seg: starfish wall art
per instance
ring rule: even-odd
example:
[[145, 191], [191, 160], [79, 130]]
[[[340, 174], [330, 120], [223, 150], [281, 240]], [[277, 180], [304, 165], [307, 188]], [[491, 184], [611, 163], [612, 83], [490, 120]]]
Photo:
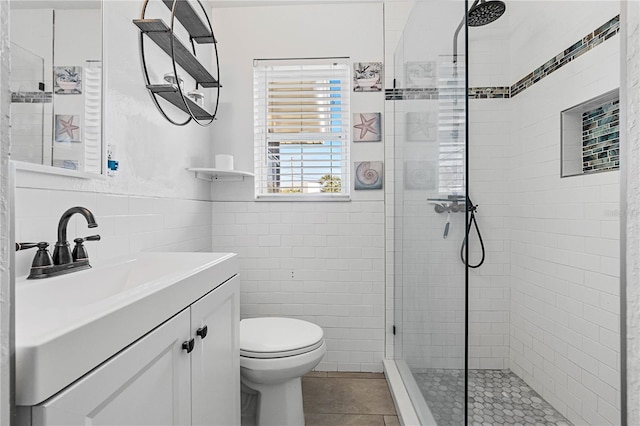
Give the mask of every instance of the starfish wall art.
[[382, 140], [381, 127], [381, 113], [359, 113], [353, 115], [353, 131], [354, 129], [353, 138], [353, 142], [378, 142]]
[[79, 115], [55, 115], [55, 142], [81, 142], [80, 134], [81, 135], [79, 120], [80, 121]]

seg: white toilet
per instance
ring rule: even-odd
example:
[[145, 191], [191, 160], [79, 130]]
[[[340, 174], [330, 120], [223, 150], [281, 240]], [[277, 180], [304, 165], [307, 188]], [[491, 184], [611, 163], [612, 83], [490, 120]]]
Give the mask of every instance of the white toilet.
[[275, 317], [248, 318], [240, 321], [240, 351], [241, 381], [243, 386], [258, 394], [256, 426], [304, 426], [304, 418], [302, 396], [301, 377], [312, 370], [320, 361], [327, 351], [322, 328], [315, 324], [297, 319]]

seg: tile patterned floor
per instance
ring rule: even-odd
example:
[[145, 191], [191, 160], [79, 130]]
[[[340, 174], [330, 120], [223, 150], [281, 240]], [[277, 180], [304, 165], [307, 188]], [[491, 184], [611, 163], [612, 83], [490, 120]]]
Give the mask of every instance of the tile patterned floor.
[[351, 373], [329, 372], [312, 372], [303, 377], [302, 383], [305, 418], [306, 426], [396, 426], [400, 425], [386, 380], [383, 373]]
[[[474, 426], [518, 425], [523, 426], [571, 426], [572, 424], [543, 399], [521, 379], [509, 370], [470, 370], [469, 381], [469, 404], [468, 409], [469, 425]], [[439, 426], [458, 426], [463, 424], [464, 370], [428, 369], [413, 374]]]

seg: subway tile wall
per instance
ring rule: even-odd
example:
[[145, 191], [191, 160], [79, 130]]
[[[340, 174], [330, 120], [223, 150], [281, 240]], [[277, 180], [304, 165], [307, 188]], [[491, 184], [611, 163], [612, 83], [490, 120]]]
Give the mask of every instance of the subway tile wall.
[[[104, 193], [24, 188], [16, 188], [15, 238], [19, 242], [30, 242], [47, 241], [53, 246], [57, 238], [57, 227], [60, 216], [69, 208], [75, 206], [88, 207], [94, 214], [99, 227], [88, 230], [84, 217], [73, 215], [68, 227], [68, 239], [97, 234], [101, 235], [100, 241], [86, 243], [91, 262], [96, 265], [107, 259], [143, 251], [211, 251], [211, 202], [185, 199], [103, 194]], [[31, 262], [35, 253], [35, 249], [16, 252], [16, 276], [28, 275]]]
[[[623, 19], [622, 25], [621, 56], [625, 58], [625, 63], [622, 68], [623, 79], [621, 83], [623, 108], [626, 112], [622, 132], [627, 135], [623, 139], [622, 152], [628, 164], [639, 164], [640, 156], [640, 134], [637, 130], [640, 123], [640, 2], [623, 2], [621, 6]], [[640, 276], [633, 272], [640, 270], [640, 223], [637, 212], [640, 201], [638, 191], [630, 188], [638, 188], [640, 181], [639, 167], [625, 167], [621, 173], [627, 189], [627, 198], [620, 201], [626, 204], [627, 213], [623, 216], [623, 231], [626, 256], [626, 275], [625, 279], [627, 312], [640, 312]], [[640, 424], [640, 385], [640, 361], [636, 356], [640, 351], [640, 322], [632, 321], [633, 315], [627, 318], [627, 340], [626, 355], [629, 362], [626, 375], [628, 404], [626, 412], [628, 424]]]
[[[508, 179], [510, 183], [509, 214], [511, 266], [510, 368], [522, 378], [574, 424], [620, 425], [619, 290], [619, 175], [618, 171], [560, 178], [560, 111], [614, 89], [619, 85], [619, 43], [609, 41], [600, 45], [510, 100], [511, 142]], [[561, 87], [563, 96], [556, 96]]]
[[509, 225], [510, 205], [508, 168], [510, 148], [513, 143], [507, 132], [495, 131], [510, 128], [509, 117], [510, 99], [476, 99], [469, 102], [469, 166], [470, 198], [477, 207], [476, 218], [480, 236], [474, 226], [470, 231], [470, 265], [477, 265], [482, 256], [479, 241], [481, 235], [485, 248], [485, 260], [482, 265], [469, 271], [469, 368], [505, 369], [510, 367], [509, 351], [510, 297], [510, 236]]
[[235, 251], [239, 254], [241, 277], [241, 315], [245, 317], [268, 316], [285, 316], [312, 321], [323, 328], [327, 345], [327, 354], [316, 369], [325, 371], [355, 371], [378, 372], [382, 370], [385, 346], [385, 290], [384, 276], [385, 256], [384, 225], [384, 206], [382, 201], [316, 202], [227, 202], [213, 202], [213, 250]]

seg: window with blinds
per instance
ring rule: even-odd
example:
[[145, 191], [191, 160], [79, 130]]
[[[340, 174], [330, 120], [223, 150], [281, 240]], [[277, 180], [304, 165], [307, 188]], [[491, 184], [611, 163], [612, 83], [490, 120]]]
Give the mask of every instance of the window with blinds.
[[347, 58], [326, 58], [318, 59], [254, 60], [254, 106], [255, 192], [257, 198], [270, 196], [291, 197], [295, 196], [332, 198], [349, 196], [349, 172], [350, 113], [349, 108], [350, 84], [350, 69]]
[[438, 170], [438, 188], [440, 194], [453, 195], [465, 194], [465, 143], [466, 139], [465, 130], [466, 121], [465, 98], [466, 92], [464, 63], [459, 62], [455, 64], [444, 59], [439, 66], [439, 107], [438, 130], [439, 135]]

